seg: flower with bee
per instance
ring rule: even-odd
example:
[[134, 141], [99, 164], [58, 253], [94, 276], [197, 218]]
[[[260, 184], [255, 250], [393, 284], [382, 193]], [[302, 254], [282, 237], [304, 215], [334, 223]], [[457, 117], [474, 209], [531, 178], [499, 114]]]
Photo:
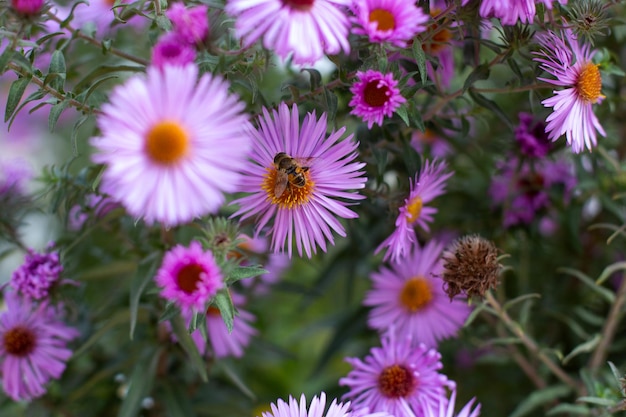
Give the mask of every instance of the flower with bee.
[[272, 251], [280, 252], [286, 251], [291, 257], [294, 241], [299, 256], [304, 252], [309, 257], [320, 248], [326, 252], [327, 242], [334, 244], [333, 232], [345, 238], [345, 228], [337, 218], [355, 218], [359, 216], [346, 206], [364, 197], [350, 190], [362, 189], [366, 181], [363, 169], [364, 163], [356, 162], [358, 143], [352, 140], [352, 134], [341, 141], [345, 127], [326, 136], [327, 118], [325, 112], [317, 120], [315, 112], [308, 113], [300, 126], [297, 104], [290, 108], [282, 102], [278, 110], [264, 110], [257, 129], [247, 129], [253, 141], [252, 164], [247, 164], [242, 170], [244, 178], [240, 190], [250, 194], [234, 201], [240, 208], [232, 215], [241, 219], [256, 218], [255, 236], [269, 227]]

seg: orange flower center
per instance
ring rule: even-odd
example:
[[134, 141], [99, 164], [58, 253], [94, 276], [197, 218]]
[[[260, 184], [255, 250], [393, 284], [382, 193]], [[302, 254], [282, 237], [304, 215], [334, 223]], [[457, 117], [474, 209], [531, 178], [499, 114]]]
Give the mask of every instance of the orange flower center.
[[400, 295], [399, 300], [401, 304], [411, 312], [416, 312], [429, 304], [433, 297], [430, 285], [426, 279], [420, 276], [416, 276], [406, 281]]
[[293, 10], [307, 11], [311, 9], [312, 8], [315, 1], [316, 0], [282, 0], [283, 7], [284, 6], [290, 7]]
[[156, 162], [165, 165], [170, 165], [176, 163], [187, 154], [189, 143], [189, 139], [186, 132], [179, 123], [168, 121], [158, 123], [151, 128], [146, 136], [145, 149], [149, 157]]
[[380, 81], [378, 80], [373, 80], [368, 83], [365, 87], [364, 92], [364, 100], [369, 106], [374, 107], [383, 107], [388, 101], [390, 97], [386, 94], [389, 92], [389, 88], [384, 85], [379, 85]]
[[406, 367], [397, 364], [385, 368], [380, 374], [378, 378], [378, 386], [381, 393], [388, 398], [401, 398], [406, 397], [413, 392], [417, 385], [417, 382], [413, 375]]
[[194, 292], [197, 288], [198, 284], [201, 280], [201, 274], [205, 272], [204, 268], [197, 264], [189, 264], [181, 268], [178, 273], [176, 278], [177, 278], [178, 287], [185, 293], [190, 294]]
[[601, 93], [602, 82], [601, 84], [601, 75], [598, 66], [590, 62], [584, 65], [578, 78], [576, 88], [579, 95], [585, 102], [592, 103], [596, 103], [599, 98], [605, 98]]
[[377, 23], [377, 30], [382, 31], [387, 31], [395, 29], [395, 20], [393, 14], [387, 10], [381, 9], [375, 9], [370, 12], [369, 19], [370, 23]]
[[[439, 52], [446, 47], [446, 46], [452, 38], [452, 32], [446, 28], [441, 28], [439, 24], [434, 23], [429, 26], [429, 32], [434, 33], [430, 43], [424, 45], [424, 50], [429, 53], [434, 54]], [[441, 9], [433, 9], [430, 14], [433, 18], [441, 13]]]
[[29, 355], [35, 348], [37, 339], [35, 334], [31, 330], [24, 327], [19, 326], [10, 329], [6, 331], [3, 337], [3, 344], [6, 352], [11, 355], [22, 357]]
[[422, 200], [420, 196], [416, 196], [408, 203], [406, 207], [407, 211], [407, 216], [406, 218], [408, 223], [410, 224], [414, 222], [419, 218], [423, 205]]
[[310, 178], [310, 171], [302, 172], [306, 180], [304, 186], [300, 187], [288, 182], [284, 191], [281, 195], [277, 197], [275, 191], [278, 178], [278, 172], [274, 166], [268, 168], [261, 187], [267, 194], [267, 201], [271, 202], [271, 204], [277, 205], [282, 209], [292, 209], [308, 203], [313, 193], [315, 184]]
[[213, 316], [218, 316], [222, 313], [220, 311], [217, 307], [211, 306], [210, 305], [207, 309], [206, 314], [208, 316], [212, 315]]

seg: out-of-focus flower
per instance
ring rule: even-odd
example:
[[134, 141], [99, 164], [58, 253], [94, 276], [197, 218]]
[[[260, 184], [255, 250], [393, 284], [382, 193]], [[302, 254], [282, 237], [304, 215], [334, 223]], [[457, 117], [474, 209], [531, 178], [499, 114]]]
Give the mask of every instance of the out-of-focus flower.
[[366, 35], [372, 43], [388, 43], [403, 48], [407, 46], [407, 41], [413, 39], [415, 35], [426, 30], [425, 23], [429, 20], [429, 16], [413, 3], [402, 0], [355, 0], [353, 6], [355, 16], [352, 20], [358, 26], [353, 29], [354, 34]]
[[455, 414], [456, 391], [454, 389], [448, 402], [441, 401], [439, 405], [435, 407], [429, 405], [423, 417], [479, 417], [481, 408], [480, 404], [474, 405], [476, 398], [472, 398], [461, 410], [458, 414]]
[[71, 208], [68, 214], [68, 228], [75, 231], [81, 229], [86, 221], [89, 217], [89, 213], [92, 213], [99, 218], [106, 216], [111, 211], [121, 206], [109, 196], [107, 192], [104, 188], [100, 188], [101, 194], [89, 194], [85, 196], [85, 206], [76, 205]]
[[392, 264], [390, 269], [384, 267], [372, 275], [373, 287], [366, 295], [363, 304], [373, 307], [369, 315], [368, 324], [381, 332], [389, 331], [393, 328], [398, 335], [409, 336], [414, 343], [423, 343], [430, 347], [436, 347], [440, 340], [453, 336], [463, 324], [472, 309], [462, 300], [449, 300], [442, 287], [440, 276], [443, 270], [441, 259], [443, 245], [435, 241], [431, 241], [422, 248], [418, 247], [410, 254], [397, 263]]
[[151, 62], [155, 67], [162, 68], [166, 65], [170, 65], [185, 66], [194, 62], [196, 55], [196, 50], [192, 45], [183, 41], [177, 33], [171, 32], [161, 36], [153, 48]]
[[346, 207], [353, 201], [363, 199], [362, 195], [347, 191], [363, 188], [366, 180], [362, 169], [365, 164], [356, 162], [358, 143], [352, 140], [352, 135], [340, 141], [345, 131], [344, 127], [326, 137], [327, 117], [325, 112], [317, 121], [315, 113], [308, 113], [300, 127], [298, 109], [294, 103], [292, 110], [282, 102], [278, 110], [269, 111], [265, 108], [259, 122], [259, 129], [250, 129], [249, 133], [253, 139], [252, 163], [244, 164], [242, 170], [244, 177], [240, 191], [251, 194], [233, 201], [241, 206], [233, 216], [241, 216], [242, 220], [258, 215], [255, 234], [259, 234], [273, 218], [273, 223], [269, 231], [272, 236], [271, 247], [274, 252], [283, 252], [285, 244], [290, 257], [294, 239], [299, 256], [304, 251], [309, 258], [317, 249], [317, 245], [326, 252], [326, 241], [334, 245], [333, 231], [341, 236], [346, 236], [345, 230], [337, 218], [355, 218], [359, 215]]
[[325, 413], [326, 399], [326, 395], [323, 391], [319, 397], [315, 396], [312, 400], [310, 406], [307, 411], [306, 399], [303, 393], [299, 402], [291, 396], [288, 403], [279, 398], [276, 403], [272, 403], [270, 407], [271, 411], [261, 413], [263, 417], [393, 417], [386, 413], [370, 413], [369, 410], [360, 410], [356, 412], [350, 411], [350, 403], [338, 403], [336, 399], [331, 403], [327, 411]]
[[0, 198], [9, 194], [22, 195], [26, 193], [26, 183], [32, 178], [32, 173], [28, 163], [21, 159], [15, 159], [11, 160], [5, 160], [0, 162]]
[[113, 198], [123, 204], [131, 215], [144, 218], [148, 224], [158, 220], [167, 226], [175, 226], [216, 211], [224, 201], [224, 192], [234, 192], [241, 178], [238, 168], [245, 163], [251, 141], [243, 128], [248, 125], [247, 116], [243, 115], [244, 104], [228, 90], [228, 84], [219, 77], [207, 73], [197, 79], [198, 69], [194, 64], [181, 67], [167, 65], [162, 68], [148, 67], [147, 77], [136, 76], [114, 89], [110, 97], [110, 102], [102, 106], [102, 114], [96, 119], [102, 135], [90, 141], [96, 149], [93, 160], [107, 165], [101, 181]]
[[351, 50], [348, 40], [349, 24], [345, 9], [351, 4], [351, 0], [228, 0], [225, 9], [229, 14], [236, 17], [235, 27], [237, 35], [243, 39], [244, 47], [248, 47], [262, 37], [265, 48], [275, 51], [278, 56], [284, 59], [291, 55], [294, 63], [299, 64], [311, 64], [324, 57], [324, 54], [337, 54], [343, 51], [347, 53]]
[[188, 247], [177, 245], [165, 254], [162, 264], [155, 277], [155, 281], [161, 289], [160, 295], [167, 300], [176, 303], [183, 311], [191, 309], [197, 312], [205, 310], [207, 302], [224, 286], [222, 273], [215, 260], [211, 251], [203, 249], [200, 243], [193, 240]]
[[193, 45], [201, 43], [206, 39], [209, 29], [207, 13], [208, 9], [208, 5], [199, 5], [188, 8], [182, 3], [174, 3], [166, 10], [165, 14], [172, 22], [174, 32], [178, 35], [177, 39]]
[[520, 123], [515, 130], [515, 138], [522, 154], [532, 158], [541, 158], [548, 154], [551, 147], [551, 143], [545, 130], [546, 126], [545, 123], [536, 120], [532, 114], [521, 112], [519, 115]]
[[434, 130], [427, 127], [423, 133], [421, 130], [414, 130], [411, 136], [411, 145], [418, 153], [423, 154], [428, 152], [434, 158], [443, 158], [450, 154], [453, 151], [447, 141]]
[[482, 0], [480, 6], [479, 13], [481, 17], [488, 18], [494, 17], [499, 19], [503, 25], [515, 25], [519, 21], [526, 24], [531, 23], [535, 15], [535, 0]]
[[545, 107], [553, 107], [553, 112], [548, 117], [546, 131], [552, 141], [556, 140], [565, 133], [567, 142], [572, 148], [573, 152], [578, 153], [586, 149], [591, 150], [597, 145], [596, 130], [602, 135], [606, 136], [605, 132], [593, 111], [593, 104], [601, 103], [605, 96], [601, 94], [602, 80], [598, 65], [593, 63], [592, 59], [596, 52], [589, 44], [581, 44], [570, 30], [563, 30], [558, 34], [551, 31], [536, 36], [542, 49], [537, 52], [534, 60], [540, 63], [541, 68], [556, 78], [538, 78], [565, 89], [553, 91], [554, 96], [542, 101]]
[[407, 417], [422, 416], [426, 411], [428, 406], [437, 406], [442, 402], [446, 403], [446, 388], [455, 389], [455, 383], [439, 372], [442, 367], [441, 356], [436, 350], [427, 348], [424, 344], [414, 345], [410, 338], [394, 339], [395, 331], [390, 331], [387, 336], [382, 338], [382, 347], [373, 347], [364, 361], [357, 358], [345, 358], [354, 368], [346, 377], [340, 379], [339, 384], [350, 388], [349, 392], [342, 397], [353, 401], [353, 407], [367, 407], [374, 412], [385, 411], [396, 417]]
[[391, 117], [397, 108], [406, 101], [397, 87], [398, 82], [393, 77], [392, 73], [383, 74], [377, 71], [371, 70], [364, 72], [358, 71], [357, 76], [358, 80], [352, 85], [351, 90], [353, 97], [348, 105], [353, 108], [350, 113], [362, 118], [368, 125], [371, 130], [374, 123], [382, 126], [384, 117]]
[[423, 166], [421, 172], [415, 176], [415, 182], [410, 182], [410, 193], [403, 206], [399, 208], [399, 214], [395, 223], [396, 228], [389, 237], [379, 245], [375, 252], [379, 252], [385, 248], [389, 248], [384, 257], [385, 260], [397, 261], [411, 251], [418, 243], [415, 234], [415, 225], [419, 226], [425, 230], [429, 230], [428, 223], [433, 222], [433, 215], [437, 212], [436, 208], [424, 206], [435, 198], [445, 192], [445, 183], [452, 173], [445, 173], [446, 163], [437, 161], [432, 162], [426, 161]]
[[31, 16], [37, 14], [41, 9], [43, 5], [44, 1], [42, 0], [11, 0], [11, 6], [13, 10], [20, 14], [27, 16]]
[[[138, 15], [124, 16], [127, 20], [124, 22], [115, 17], [116, 13], [121, 13], [119, 8], [113, 9], [113, 3], [109, 0], [92, 0], [88, 3], [80, 3], [76, 7], [64, 6], [59, 6], [53, 11], [59, 19], [64, 20], [68, 18], [71, 12], [73, 16], [71, 24], [75, 29], [95, 30], [98, 37], [102, 37], [112, 32], [114, 27], [118, 28], [123, 26], [137, 28], [144, 26], [149, 21]], [[50, 19], [46, 23], [52, 31], [66, 30], [59, 27], [58, 23]], [[130, 0], [121, 0], [120, 4], [130, 3]]]
[[2, 388], [9, 397], [16, 401], [28, 401], [46, 394], [45, 385], [52, 379], [60, 378], [72, 353], [67, 347], [67, 343], [79, 335], [76, 330], [67, 326], [60, 321], [55, 310], [45, 301], [36, 305], [26, 298], [19, 298], [14, 292], [5, 292], [6, 310], [0, 313], [0, 368], [2, 376]]
[[57, 251], [51, 251], [52, 243], [47, 253], [37, 253], [33, 249], [29, 249], [25, 257], [24, 263], [14, 271], [11, 280], [11, 286], [23, 296], [29, 298], [39, 300], [47, 298], [51, 289], [59, 282], [61, 272], [63, 268], [59, 261], [59, 255]]
[[[271, 286], [279, 281], [282, 275], [291, 265], [291, 260], [285, 253], [268, 253], [269, 245], [268, 239], [262, 236], [252, 237], [242, 234], [238, 237], [243, 240], [238, 246], [238, 249], [255, 262], [262, 265], [269, 272], [252, 278], [239, 281], [244, 287], [253, 287], [255, 295], [262, 295], [268, 293]], [[245, 260], [240, 264], [245, 265], [249, 263], [249, 260]], [[240, 252], [236, 256], [243, 256]]]

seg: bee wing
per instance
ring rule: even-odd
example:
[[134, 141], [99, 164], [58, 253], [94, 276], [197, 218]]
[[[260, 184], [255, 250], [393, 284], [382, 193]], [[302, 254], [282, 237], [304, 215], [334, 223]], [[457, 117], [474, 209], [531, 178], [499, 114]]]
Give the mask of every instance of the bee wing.
[[275, 198], [279, 198], [284, 192], [285, 191], [288, 184], [288, 174], [285, 173], [281, 171], [277, 171], [277, 177], [274, 189], [274, 192]]
[[309, 157], [293, 157], [296, 161], [304, 170], [308, 170], [310, 167], [311, 162], [313, 162], [316, 158], [311, 156]]

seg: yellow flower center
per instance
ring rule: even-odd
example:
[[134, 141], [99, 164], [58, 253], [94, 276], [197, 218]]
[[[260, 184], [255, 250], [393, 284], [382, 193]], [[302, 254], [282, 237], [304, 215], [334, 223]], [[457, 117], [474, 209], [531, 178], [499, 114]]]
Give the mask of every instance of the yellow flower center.
[[369, 19], [370, 23], [377, 23], [377, 30], [382, 31], [386, 31], [395, 29], [395, 21], [394, 17], [392, 13], [386, 10], [382, 9], [375, 9], [370, 12]]
[[24, 357], [30, 354], [35, 349], [37, 337], [31, 330], [24, 327], [19, 326], [10, 329], [4, 333], [3, 342], [4, 350], [9, 354], [15, 356]]
[[399, 300], [401, 304], [411, 312], [416, 312], [429, 304], [433, 297], [430, 285], [426, 279], [420, 276], [416, 276], [406, 281], [400, 295]]
[[145, 149], [150, 158], [154, 161], [161, 164], [166, 165], [174, 164], [187, 154], [189, 143], [189, 139], [187, 133], [179, 123], [170, 121], [164, 121], [153, 126], [146, 135]]
[[414, 222], [419, 218], [423, 206], [422, 197], [416, 196], [408, 203], [406, 207], [407, 211], [407, 216], [406, 218], [408, 223], [410, 224]]
[[605, 98], [601, 93], [602, 82], [601, 84], [601, 75], [598, 66], [588, 61], [583, 67], [577, 81], [576, 88], [579, 95], [585, 102], [592, 103], [596, 103], [599, 98]]
[[381, 393], [388, 398], [401, 398], [406, 397], [412, 393], [416, 386], [417, 382], [410, 370], [401, 365], [396, 364], [383, 369], [378, 378], [378, 386]]
[[177, 275], [177, 280], [178, 286], [181, 290], [187, 294], [193, 293], [197, 288], [198, 284], [201, 280], [200, 274], [204, 273], [205, 271], [203, 267], [199, 265], [195, 264], [186, 265], [180, 269]]
[[288, 183], [283, 193], [277, 197], [275, 192], [276, 184], [278, 177], [278, 172], [274, 166], [268, 168], [261, 187], [267, 194], [267, 201], [271, 202], [271, 204], [277, 205], [282, 209], [292, 209], [298, 207], [307, 203], [312, 195], [314, 190], [314, 183], [310, 178], [310, 171], [302, 172], [306, 180], [304, 186], [299, 187], [289, 182]]

